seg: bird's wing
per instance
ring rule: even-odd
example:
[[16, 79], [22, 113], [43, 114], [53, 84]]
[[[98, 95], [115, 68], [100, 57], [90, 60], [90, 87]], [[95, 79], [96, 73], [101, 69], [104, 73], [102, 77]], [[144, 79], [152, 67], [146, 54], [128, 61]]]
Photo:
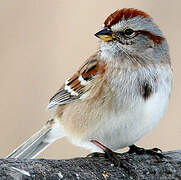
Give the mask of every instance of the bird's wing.
[[105, 66], [106, 66], [104, 62], [97, 59], [97, 55], [93, 55], [95, 56], [91, 56], [84, 64], [72, 77], [67, 80], [66, 81], [65, 83], [53, 97], [51, 98], [47, 108], [50, 109], [56, 106], [66, 104], [76, 100], [90, 98], [90, 92], [92, 88], [99, 84], [99, 82], [97, 81], [101, 80], [105, 71]]

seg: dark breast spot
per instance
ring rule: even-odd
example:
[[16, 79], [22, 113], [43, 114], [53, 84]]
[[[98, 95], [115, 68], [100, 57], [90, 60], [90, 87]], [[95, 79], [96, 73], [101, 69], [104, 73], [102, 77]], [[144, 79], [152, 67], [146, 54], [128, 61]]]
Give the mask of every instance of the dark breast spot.
[[151, 96], [153, 92], [153, 88], [152, 87], [148, 82], [144, 82], [141, 86], [141, 94], [144, 99], [145, 100], [146, 100]]

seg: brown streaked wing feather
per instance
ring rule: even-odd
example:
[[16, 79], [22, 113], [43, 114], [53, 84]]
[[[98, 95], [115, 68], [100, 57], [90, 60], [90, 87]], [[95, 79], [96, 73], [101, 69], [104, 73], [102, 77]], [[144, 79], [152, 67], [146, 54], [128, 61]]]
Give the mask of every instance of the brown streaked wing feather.
[[48, 109], [50, 109], [57, 105], [66, 104], [70, 102], [79, 98], [78, 96], [74, 96], [70, 94], [70, 93], [65, 90], [63, 89], [65, 88], [61, 88], [50, 100], [49, 104], [48, 105]]
[[55, 106], [60, 105], [66, 104], [72, 102], [72, 101], [80, 99], [88, 90], [86, 87], [87, 85], [91, 86], [91, 80], [97, 76], [95, 75], [101, 75], [104, 73], [105, 65], [104, 63], [98, 60], [97, 61], [96, 55], [92, 56], [86, 61], [86, 62], [79, 70], [79, 71], [66, 81], [64, 85], [60, 89], [50, 100], [49, 104], [47, 108], [49, 109], [55, 107]]

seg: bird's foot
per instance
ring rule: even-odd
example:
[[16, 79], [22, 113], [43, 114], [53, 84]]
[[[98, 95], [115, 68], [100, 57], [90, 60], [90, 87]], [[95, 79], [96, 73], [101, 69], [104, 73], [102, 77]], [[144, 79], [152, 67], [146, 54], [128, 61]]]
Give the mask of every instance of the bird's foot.
[[162, 150], [158, 148], [149, 149], [145, 149], [140, 147], [135, 146], [137, 145], [132, 145], [128, 147], [130, 148], [128, 152], [129, 153], [135, 153], [139, 155], [146, 154], [148, 154], [154, 156], [157, 160], [158, 161], [159, 161], [164, 158], [165, 158], [167, 157], [162, 154]]
[[121, 167], [128, 172], [128, 174], [132, 175], [134, 179], [138, 179], [138, 176], [136, 171], [128, 164], [124, 161], [124, 162], [121, 160], [126, 160], [126, 158], [122, 155], [124, 154], [118, 153], [117, 153], [113, 151], [99, 142], [95, 140], [91, 140], [91, 142], [100, 148], [105, 152], [103, 153], [95, 152], [88, 155], [88, 157], [92, 157], [105, 158], [109, 160], [109, 161], [113, 163], [113, 165], [117, 167]]
[[125, 159], [126, 158], [121, 158], [124, 156], [120, 156], [120, 154], [113, 151], [99, 142], [95, 140], [91, 140], [91, 142], [100, 148], [105, 152], [103, 153], [95, 152], [88, 155], [88, 157], [92, 157], [105, 158], [111, 161], [115, 166], [119, 167], [123, 167], [124, 169], [128, 169], [128, 167], [125, 162], [124, 164], [121, 160]]

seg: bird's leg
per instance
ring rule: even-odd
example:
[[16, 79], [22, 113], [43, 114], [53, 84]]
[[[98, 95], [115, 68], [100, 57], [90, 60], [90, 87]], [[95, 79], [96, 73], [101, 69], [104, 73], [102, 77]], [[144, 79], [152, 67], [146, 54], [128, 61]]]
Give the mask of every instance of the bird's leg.
[[97, 152], [89, 154], [88, 157], [99, 157], [99, 158], [103, 157], [108, 159], [116, 166], [120, 166], [126, 169], [128, 169], [128, 166], [124, 163], [120, 161], [120, 157], [117, 156], [120, 155], [120, 154], [113, 151], [96, 140], [91, 140], [91, 142], [100, 148], [105, 152], [103, 153], [99, 153]]
[[[106, 158], [111, 161], [114, 165], [118, 167], [122, 167], [124, 169], [130, 174], [135, 178], [133, 179], [138, 179], [138, 177], [137, 173], [134, 169], [124, 162], [123, 164], [122, 160], [126, 160], [123, 156], [123, 155], [119, 153], [117, 153], [113, 151], [96, 140], [91, 140], [91, 142], [100, 148], [104, 151], [104, 153], [94, 152], [96, 153], [89, 154], [88, 157], [97, 157], [101, 158], [102, 157]], [[121, 157], [119, 156], [123, 157], [124, 158], [119, 158]]]
[[162, 159], [163, 158], [167, 158], [162, 154], [162, 150], [158, 148], [149, 149], [145, 149], [140, 147], [137, 147], [137, 146], [133, 144], [134, 145], [129, 146], [130, 150], [129, 148], [128, 154], [129, 152], [130, 154], [133, 153], [140, 154], [138, 155], [144, 154], [148, 154], [156, 157], [157, 158], [158, 157]]

